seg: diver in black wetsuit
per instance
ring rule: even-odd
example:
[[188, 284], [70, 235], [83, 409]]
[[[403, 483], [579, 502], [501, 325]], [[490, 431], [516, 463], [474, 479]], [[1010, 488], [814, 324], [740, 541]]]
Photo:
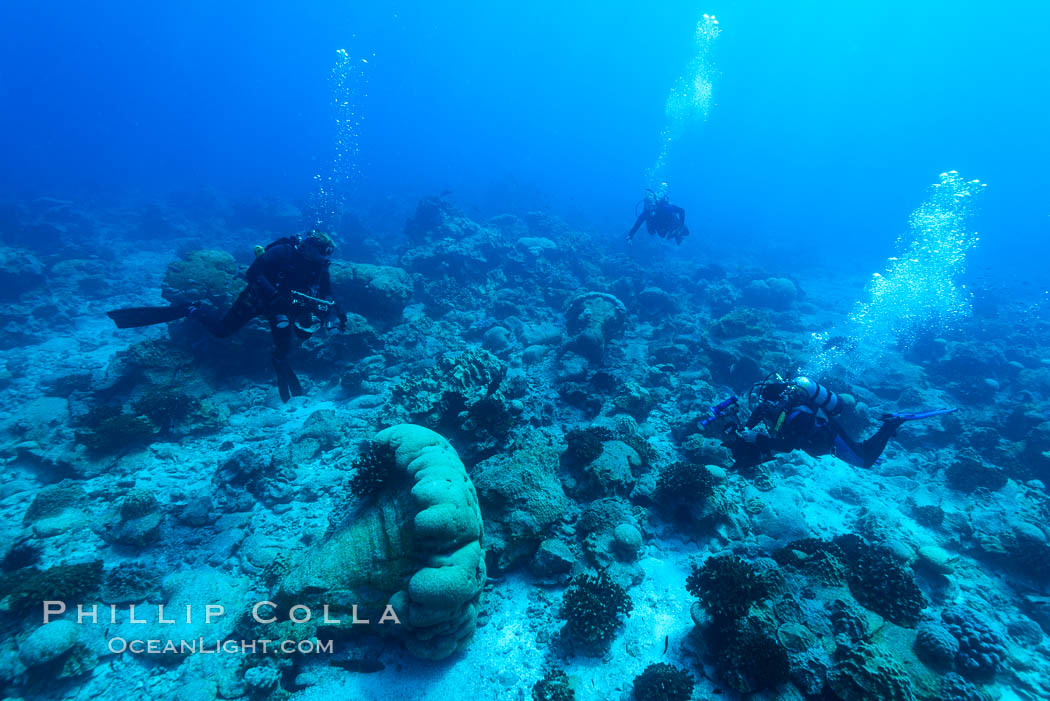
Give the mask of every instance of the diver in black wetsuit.
[[679, 245], [689, 233], [688, 229], [685, 225], [685, 212], [683, 208], [670, 204], [666, 192], [647, 189], [642, 211], [638, 216], [634, 224], [627, 234], [626, 239], [630, 241], [644, 222], [649, 233], [658, 235], [663, 238], [673, 239]]
[[[302, 388], [287, 359], [291, 346], [293, 331], [302, 336], [301, 327], [295, 323], [300, 310], [295, 308], [294, 291], [313, 298], [331, 299], [331, 285], [329, 271], [334, 244], [328, 234], [312, 230], [303, 237], [291, 237], [270, 244], [255, 260], [245, 273], [249, 283], [226, 314], [220, 317], [215, 310], [201, 307], [191, 310], [189, 316], [197, 320], [216, 337], [227, 337], [235, 333], [254, 317], [266, 316], [274, 342], [272, 361], [278, 377], [278, 387], [283, 401], [303, 394]], [[345, 327], [345, 315], [340, 315], [341, 322]]]
[[[825, 387], [806, 377], [799, 377], [787, 382], [778, 376], [754, 385], [750, 395], [758, 400], [743, 428], [731, 424], [724, 432], [723, 442], [733, 453], [736, 468], [747, 468], [770, 460], [777, 454], [800, 449], [815, 457], [830, 454], [854, 466], [869, 468], [876, 463], [890, 439], [904, 422], [936, 415], [954, 410], [938, 410], [916, 414], [893, 414], [882, 417], [883, 423], [873, 435], [864, 441], [857, 441], [850, 437], [834, 418], [841, 408], [838, 397]], [[766, 423], [766, 432], [755, 430], [759, 423]]]
[[287, 357], [291, 349], [293, 333], [302, 338], [310, 337], [313, 322], [334, 313], [338, 316], [341, 328], [345, 328], [346, 316], [331, 300], [331, 285], [329, 271], [334, 244], [329, 235], [318, 231], [311, 231], [303, 236], [287, 237], [276, 241], [260, 251], [246, 273], [248, 284], [224, 315], [198, 302], [170, 306], [114, 310], [107, 313], [120, 328], [145, 326], [190, 317], [198, 321], [213, 335], [220, 338], [232, 336], [254, 317], [263, 316], [267, 317], [274, 343], [272, 361], [277, 374], [279, 392], [283, 401], [304, 394], [301, 384], [289, 365]]

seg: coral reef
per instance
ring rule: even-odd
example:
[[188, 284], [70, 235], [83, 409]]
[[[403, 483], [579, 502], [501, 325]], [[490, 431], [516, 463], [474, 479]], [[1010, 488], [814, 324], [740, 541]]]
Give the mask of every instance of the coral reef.
[[396, 473], [396, 466], [394, 452], [391, 445], [371, 443], [352, 464], [353, 474], [349, 481], [349, 490], [356, 499], [367, 499], [373, 497], [382, 490]]
[[479, 462], [471, 474], [485, 518], [486, 554], [490, 572], [497, 575], [532, 557], [541, 543], [564, 517], [569, 503], [557, 474], [560, 445], [549, 436], [539, 433], [523, 441], [510, 455], [496, 455]]
[[711, 326], [709, 330], [712, 336], [722, 339], [732, 339], [753, 336], [762, 336], [765, 330], [769, 325], [767, 317], [763, 314], [748, 308], [739, 308], [731, 311], [715, 321]]
[[125, 451], [149, 443], [156, 435], [157, 429], [148, 418], [124, 412], [119, 406], [103, 405], [94, 408], [80, 419], [80, 428], [75, 433], [77, 441], [85, 446], [93, 454], [102, 455]]
[[263, 696], [267, 695], [276, 689], [279, 683], [280, 673], [278, 669], [272, 666], [263, 665], [248, 668], [244, 674], [245, 685], [251, 690], [252, 694]]
[[52, 662], [69, 652], [78, 642], [78, 628], [73, 622], [65, 620], [59, 620], [38, 628], [25, 639], [21, 644], [18, 652], [20, 661], [28, 668], [38, 667]]
[[848, 648], [859, 642], [866, 642], [870, 637], [868, 626], [861, 612], [855, 605], [841, 599], [835, 599], [830, 604], [831, 609], [830, 618], [837, 645]]
[[119, 517], [106, 534], [108, 538], [115, 542], [136, 547], [142, 547], [160, 538], [160, 527], [163, 515], [156, 497], [150, 490], [136, 489], [128, 493], [121, 501], [119, 507]]
[[700, 465], [714, 465], [727, 468], [733, 463], [730, 451], [719, 441], [708, 438], [696, 432], [682, 444], [682, 450], [688, 460], [692, 463]]
[[484, 227], [466, 217], [460, 210], [441, 198], [429, 197], [420, 201], [414, 214], [405, 224], [406, 237], [413, 245], [400, 257], [400, 264], [405, 268], [433, 280], [448, 278], [462, 291], [464, 283], [481, 278], [512, 250], [497, 230]]
[[388, 324], [395, 323], [401, 319], [403, 310], [411, 298], [412, 288], [408, 273], [398, 268], [358, 263], [335, 262], [331, 267], [332, 292], [346, 312], [358, 314], [370, 321]]
[[968, 451], [960, 454], [952, 464], [946, 469], [945, 473], [949, 486], [962, 492], [971, 493], [979, 489], [994, 490], [1002, 488], [1007, 483], [1008, 477], [1006, 473], [1002, 468], [987, 464], [975, 453]]
[[942, 625], [932, 622], [924, 622], [917, 627], [915, 642], [915, 650], [920, 659], [935, 668], [950, 668], [959, 652], [960, 647], [958, 638], [954, 636], [950, 630]]
[[112, 568], [106, 571], [101, 587], [101, 600], [108, 604], [118, 604], [133, 603], [145, 600], [160, 589], [160, 579], [156, 570], [145, 564], [138, 562], [130, 562]]
[[507, 370], [502, 362], [488, 351], [478, 349], [440, 358], [435, 366], [426, 372], [404, 380], [393, 389], [391, 413], [385, 419], [391, 424], [402, 417], [431, 429], [463, 435], [470, 438], [464, 446], [472, 456], [481, 457], [492, 452], [509, 430], [513, 422], [501, 386]]
[[84, 506], [88, 498], [80, 483], [70, 480], [65, 480], [57, 484], [46, 487], [37, 492], [25, 513], [22, 520], [23, 524], [28, 524], [42, 519], [54, 517], [71, 508], [76, 508]]
[[687, 580], [686, 589], [698, 599], [706, 611], [717, 621], [730, 621], [745, 616], [753, 605], [767, 596], [769, 592], [767, 583], [757, 568], [740, 558], [730, 555], [720, 555], [708, 559], [702, 565], [695, 567]]
[[419, 241], [441, 239], [445, 238], [459, 240], [477, 235], [486, 230], [465, 216], [463, 212], [441, 197], [423, 197], [418, 203], [415, 212], [407, 220], [405, 226], [405, 234], [410, 240]]
[[666, 466], [660, 470], [657, 485], [656, 495], [663, 501], [679, 501], [685, 499], [704, 500], [713, 494], [716, 479], [709, 470], [700, 465], [679, 461]]
[[330, 450], [340, 444], [343, 439], [343, 431], [338, 417], [335, 411], [329, 409], [313, 411], [287, 445], [287, 455], [274, 456], [274, 462], [279, 462], [282, 470], [294, 471], [296, 467], [316, 457], [321, 451]]
[[[188, 378], [184, 376], [187, 369], [193, 366], [194, 360], [189, 351], [169, 343], [155, 340], [146, 340], [134, 344], [125, 350], [117, 352], [107, 367], [105, 377], [95, 388], [117, 394], [137, 385], [152, 387], [169, 387], [177, 377], [181, 379], [180, 385], [185, 385]], [[244, 355], [237, 358], [238, 365], [243, 365]]]
[[162, 430], [171, 431], [178, 424], [186, 420], [189, 416], [200, 408], [201, 404], [199, 400], [177, 389], [152, 388], [132, 404], [136, 416], [145, 416], [155, 426]]
[[294, 474], [289, 466], [273, 459], [269, 460], [251, 448], [244, 447], [236, 450], [223, 461], [215, 471], [212, 481], [230, 511], [245, 511], [251, 508], [252, 499], [245, 500], [240, 497], [246, 493], [269, 507], [279, 504], [286, 503], [292, 499], [292, 482]]
[[582, 550], [589, 562], [616, 583], [626, 586], [636, 584], [643, 579], [644, 573], [636, 562], [643, 547], [644, 511], [635, 508], [622, 497], [608, 497], [592, 501], [581, 513], [577, 521], [576, 534], [582, 541]]
[[35, 565], [40, 561], [42, 552], [39, 546], [31, 538], [23, 537], [13, 543], [8, 547], [0, 561], [0, 572], [10, 572]]
[[168, 267], [163, 281], [162, 294], [165, 300], [173, 304], [198, 300], [205, 301], [216, 307], [224, 308], [230, 305], [243, 286], [238, 279], [238, 267], [234, 257], [224, 251], [206, 249], [189, 252], [183, 259], [174, 261]]
[[984, 621], [972, 610], [961, 606], [954, 606], [942, 611], [941, 616], [947, 629], [958, 641], [958, 651], [955, 659], [957, 670], [965, 676], [975, 680], [988, 681], [1005, 666], [1008, 654], [1003, 639]]
[[950, 672], [943, 677], [938, 701], [990, 701], [989, 697], [974, 684], [957, 674]]
[[794, 303], [798, 294], [798, 290], [795, 284], [788, 278], [772, 277], [764, 280], [753, 280], [745, 285], [742, 291], [742, 300], [747, 304], [757, 307], [762, 307], [775, 310], [785, 310], [790, 308]]
[[[847, 319], [853, 274], [841, 271], [816, 285], [804, 270], [761, 270], [745, 256], [724, 267], [636, 248], [627, 257], [544, 212], [474, 221], [443, 197], [426, 198], [396, 237], [398, 198], [339, 222], [342, 258], [331, 265], [334, 294], [350, 313], [347, 328], [299, 339], [292, 362], [310, 395], [281, 405], [273, 392], [267, 320], [259, 317], [229, 339], [213, 340], [192, 320], [130, 332], [111, 329], [100, 309], [201, 299], [224, 311], [242, 289], [251, 246], [299, 226], [300, 209], [280, 201], [225, 202], [215, 193], [182, 196], [202, 213], [199, 220], [171, 205], [123, 206], [106, 222], [58, 200], [20, 205], [12, 221], [0, 204], [0, 230], [22, 249], [0, 247], [0, 278], [8, 279], [0, 376], [7, 409], [0, 458], [6, 472], [0, 502], [8, 529], [0, 577], [0, 602], [8, 633], [0, 644], [0, 691], [14, 698], [104, 695], [118, 683], [156, 695], [204, 699], [382, 697], [394, 684], [405, 697], [680, 698], [748, 695], [827, 701], [975, 701], [1004, 696], [1047, 698], [1050, 558], [1050, 436], [1049, 327], [1042, 307], [1023, 316], [1001, 299], [944, 332], [924, 333], [857, 373], [868, 349], [853, 339], [811, 333]], [[787, 453], [755, 469], [737, 471], [718, 431], [696, 426], [719, 400], [747, 389], [773, 368], [810, 372], [838, 393], [845, 410], [835, 418], [852, 437], [870, 436], [882, 413], [957, 405], [958, 413], [903, 425], [874, 469], [860, 471], [834, 457]], [[94, 628], [36, 634], [40, 598], [112, 604], [119, 612], [104, 634], [167, 639], [291, 637], [335, 641], [334, 656], [111, 655]], [[131, 626], [125, 615], [162, 604], [170, 611], [217, 602], [228, 608], [222, 622]], [[273, 627], [257, 625], [241, 608], [255, 597], [279, 602]], [[145, 251], [120, 228], [141, 221], [161, 236]], [[445, 660], [436, 673], [406, 674], [405, 656]], [[315, 618], [299, 627], [286, 618], [291, 603], [311, 606]]]
[[827, 674], [827, 685], [834, 698], [840, 701], [917, 701], [907, 673], [891, 659], [879, 653], [876, 648], [866, 644], [859, 644], [851, 647], [839, 649], [834, 667]]
[[[236, 612], [231, 610], [229, 615], [207, 618], [200, 616], [171, 616], [171, 622], [162, 622], [159, 616], [149, 616], [144, 623], [131, 621], [130, 617], [121, 619], [114, 625], [108, 625], [109, 635], [130, 639], [136, 636], [159, 641], [159, 649], [151, 659], [164, 664], [177, 664], [185, 660], [191, 652], [181, 646], [180, 641], [197, 639], [202, 637], [222, 640], [233, 633], [237, 622]], [[205, 567], [197, 567], [172, 572], [163, 578], [159, 598], [168, 612], [184, 612], [188, 606], [195, 610], [202, 606], [217, 605], [225, 607], [235, 601], [247, 601], [248, 582], [246, 578]]]
[[613, 582], [605, 572], [600, 571], [596, 574], [581, 574], [575, 577], [563, 597], [559, 616], [565, 620], [563, 633], [574, 646], [586, 652], [598, 652], [607, 648], [620, 625], [622, 616], [628, 615], [633, 608], [633, 603], [624, 588]]
[[595, 292], [589, 292], [574, 298], [569, 304], [566, 314], [567, 330], [572, 339], [568, 347], [594, 364], [600, 364], [604, 358], [608, 344], [623, 334], [626, 327], [627, 312], [622, 302], [612, 295]]
[[466, 647], [474, 633], [486, 571], [482, 540], [482, 522], [475, 489], [455, 451], [442, 437], [424, 427], [403, 424], [380, 431], [373, 444], [393, 448], [398, 478], [386, 481], [371, 506], [299, 557], [280, 583], [279, 600], [300, 603], [323, 601], [331, 605], [332, 612], [349, 626], [350, 612], [341, 608], [356, 603], [359, 618], [379, 619], [391, 607], [402, 624], [396, 629], [411, 654], [428, 659], [440, 659]]
[[552, 669], [545, 674], [543, 678], [536, 682], [532, 690], [532, 701], [574, 701], [575, 695], [571, 682], [563, 670], [559, 669]]
[[718, 480], [710, 469], [704, 466], [684, 461], [678, 461], [660, 468], [652, 499], [657, 509], [669, 517], [683, 523], [702, 522], [699, 517], [714, 495]]
[[669, 664], [657, 663], [649, 666], [633, 680], [633, 693], [635, 701], [687, 701], [691, 698], [695, 680], [686, 671]]
[[31, 568], [17, 570], [0, 576], [0, 601], [5, 602], [6, 609], [21, 612], [37, 610], [41, 602], [46, 600], [77, 601], [86, 600], [98, 590], [102, 574], [102, 563], [99, 559], [88, 562], [59, 565], [42, 570]]
[[29, 250], [4, 246], [0, 246], [0, 301], [7, 302], [15, 301], [23, 294], [34, 289], [43, 282], [45, 269], [43, 263]]
[[891, 550], [884, 546], [872, 545], [857, 537], [840, 537], [834, 541], [843, 551], [849, 566], [849, 586], [851, 592], [860, 604], [899, 625], [913, 627], [919, 619], [920, 613], [927, 603], [911, 572], [898, 562]]
[[812, 539], [803, 539], [790, 542], [786, 547], [775, 550], [772, 554], [773, 559], [781, 565], [796, 568], [815, 580], [826, 586], [845, 585], [849, 578], [849, 571], [844, 551], [833, 543]]
[[540, 583], [549, 584], [564, 584], [568, 582], [572, 571], [576, 565], [576, 556], [571, 546], [562, 540], [547, 538], [539, 544], [529, 566], [530, 571]]
[[718, 663], [719, 675], [729, 687], [740, 693], [749, 693], [776, 688], [790, 679], [790, 663], [787, 650], [767, 628], [763, 621], [756, 618], [748, 617], [739, 620], [718, 622], [707, 630], [706, 636]]
[[615, 494], [626, 495], [630, 493], [642, 465], [642, 458], [634, 448], [621, 440], [613, 440], [604, 443], [600, 454], [584, 467], [582, 477], [585, 489], [593, 494], [610, 495]]
[[572, 429], [565, 434], [565, 440], [567, 445], [566, 456], [575, 464], [581, 466], [587, 466], [601, 454], [603, 441], [610, 440], [614, 437], [610, 430], [599, 427], [590, 427], [586, 429]]

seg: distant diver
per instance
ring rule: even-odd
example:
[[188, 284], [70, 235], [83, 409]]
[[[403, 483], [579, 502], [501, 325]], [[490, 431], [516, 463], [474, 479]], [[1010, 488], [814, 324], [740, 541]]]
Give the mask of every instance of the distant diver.
[[[721, 424], [722, 443], [733, 453], [735, 468], [749, 468], [773, 459], [775, 455], [799, 449], [814, 457], [832, 455], [851, 465], [870, 468], [878, 461], [888, 441], [904, 422], [950, 413], [956, 409], [941, 409], [910, 414], [898, 413], [882, 415], [880, 428], [865, 441], [857, 441], [850, 437], [833, 417], [841, 411], [841, 403], [837, 395], [822, 385], [807, 377], [798, 377], [788, 381], [775, 374], [752, 386], [748, 403], [753, 409], [742, 428], [736, 420], [737, 399], [732, 397], [711, 408], [711, 415], [700, 422], [701, 428]], [[765, 423], [765, 431], [755, 430], [759, 423]]]
[[638, 230], [644, 223], [649, 234], [655, 234], [666, 239], [672, 239], [679, 245], [690, 232], [685, 225], [685, 210], [680, 207], [670, 204], [665, 188], [660, 190], [647, 189], [645, 196], [641, 203], [642, 210], [626, 237], [627, 241], [631, 241]]
[[345, 330], [346, 316], [332, 299], [329, 269], [334, 243], [328, 234], [314, 230], [300, 236], [283, 237], [265, 247], [256, 246], [256, 257], [246, 272], [248, 284], [225, 314], [196, 302], [160, 307], [142, 307], [114, 310], [106, 313], [120, 328], [142, 327], [190, 317], [198, 321], [215, 337], [224, 338], [234, 334], [253, 318], [264, 315], [269, 324], [274, 344], [272, 359], [281, 398], [286, 402], [292, 397], [304, 394], [301, 384], [289, 365], [287, 357], [291, 349], [293, 333], [300, 338], [307, 338], [334, 314], [339, 320], [340, 328]]

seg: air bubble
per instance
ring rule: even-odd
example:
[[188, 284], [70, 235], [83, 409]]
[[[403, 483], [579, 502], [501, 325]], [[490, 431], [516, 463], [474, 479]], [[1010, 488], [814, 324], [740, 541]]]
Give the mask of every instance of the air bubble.
[[672, 88], [665, 104], [665, 125], [660, 139], [661, 149], [653, 166], [649, 169], [648, 178], [650, 182], [657, 182], [663, 179], [663, 171], [672, 146], [685, 132], [691, 123], [705, 121], [712, 107], [713, 81], [717, 74], [710, 56], [712, 44], [722, 31], [714, 15], [703, 14], [697, 24], [695, 33], [696, 53], [686, 70]]
[[333, 142], [333, 152], [328, 176], [315, 175], [315, 180], [320, 184], [312, 199], [312, 226], [333, 231], [341, 217], [347, 194], [360, 178], [361, 173], [358, 165], [359, 145], [358, 128], [361, 122], [359, 115], [358, 102], [367, 96], [367, 77], [362, 66], [369, 64], [365, 58], [355, 62], [345, 49], [338, 49], [335, 63], [330, 73], [331, 99], [336, 133]]
[[810, 374], [824, 374], [838, 365], [845, 376], [858, 376], [885, 361], [885, 355], [893, 349], [910, 345], [920, 333], [939, 332], [949, 328], [970, 311], [970, 292], [956, 282], [964, 270], [967, 253], [978, 243], [979, 237], [969, 226], [974, 210], [974, 196], [986, 186], [978, 180], [963, 181], [955, 170], [940, 174], [941, 183], [933, 185], [926, 200], [910, 215], [908, 233], [899, 238], [897, 243], [901, 255], [888, 257], [885, 274], [875, 273], [868, 288], [868, 301], [859, 303], [843, 328], [835, 329], [833, 334], [851, 338], [851, 343], [841, 345], [851, 349], [848, 355], [840, 349], [814, 348], [811, 363], [804, 369]]

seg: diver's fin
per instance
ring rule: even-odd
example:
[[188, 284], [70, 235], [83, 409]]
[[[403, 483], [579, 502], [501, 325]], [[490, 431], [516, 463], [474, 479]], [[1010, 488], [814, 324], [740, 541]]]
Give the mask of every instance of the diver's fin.
[[288, 380], [288, 374], [286, 371], [289, 367], [285, 360], [275, 355], [272, 359], [272, 363], [277, 375], [277, 383], [280, 395], [283, 402], [288, 402], [291, 396], [291, 393]]
[[292, 396], [303, 396], [304, 391], [299, 380], [293, 370], [289, 367], [287, 370], [287, 379], [289, 388], [291, 392]]
[[945, 414], [952, 413], [958, 410], [957, 408], [946, 408], [914, 413], [895, 413], [882, 415], [879, 420], [886, 421], [896, 419], [903, 421], [919, 420]]
[[192, 309], [192, 305], [186, 304], [158, 307], [138, 307], [119, 309], [105, 312], [114, 322], [118, 328], [130, 328], [143, 327], [173, 321], [187, 317]]
[[273, 364], [277, 374], [278, 387], [282, 401], [288, 402], [292, 396], [301, 396], [305, 393], [297, 377], [285, 358], [273, 358]]

